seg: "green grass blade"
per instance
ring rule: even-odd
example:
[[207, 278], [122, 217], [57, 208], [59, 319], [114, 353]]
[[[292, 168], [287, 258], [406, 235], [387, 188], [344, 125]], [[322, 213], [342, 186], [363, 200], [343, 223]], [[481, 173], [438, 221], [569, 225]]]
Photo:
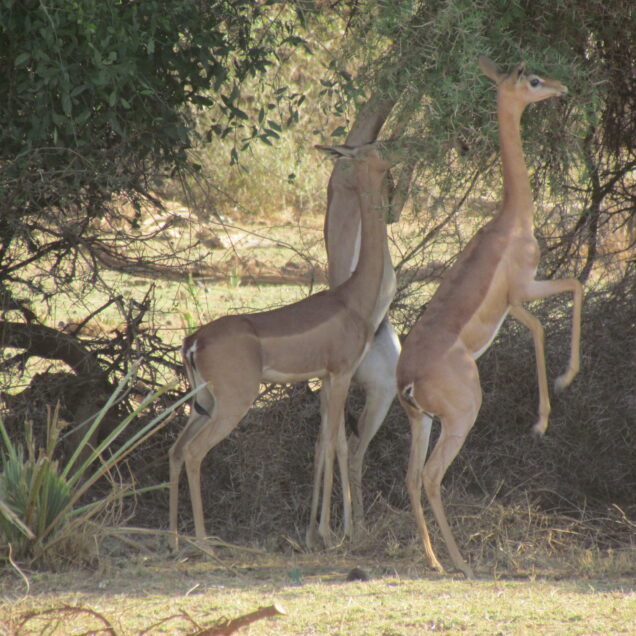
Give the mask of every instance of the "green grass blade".
[[10, 524], [22, 532], [27, 538], [32, 540], [35, 539], [35, 535], [27, 525], [23, 523], [16, 513], [0, 498], [0, 516]]
[[[158, 415], [138, 431], [123, 445], [105, 461], [102, 467], [81, 486], [80, 494], [94, 483], [133, 450], [148, 437], [159, 429], [158, 425], [163, 421], [185, 402], [201, 389], [202, 385], [192, 390]], [[127, 425], [147, 404], [151, 402], [169, 389], [171, 385], [167, 385], [151, 396], [121, 423]]]
[[12, 462], [17, 461], [17, 452], [6, 430], [3, 420], [0, 419], [0, 433], [10, 461]]
[[[146, 486], [142, 488], [136, 488], [120, 493], [122, 497], [138, 496], [150, 492], [163, 489], [167, 489], [169, 485], [167, 481], [162, 483], [150, 486]], [[71, 512], [69, 516], [72, 517], [80, 516], [98, 507], [103, 502], [99, 501], [95, 501], [74, 509]]]
[[[93, 422], [78, 445], [73, 454], [62, 471], [62, 477], [66, 478], [83, 450], [88, 443], [92, 435], [116, 400], [123, 391], [129, 381], [135, 376], [141, 361], [136, 361], [132, 366], [129, 372], [122, 378], [113, 392], [112, 392], [104, 406], [99, 410]], [[91, 453], [90, 462], [85, 462], [85, 466], [90, 465], [97, 457], [96, 453]]]
[[[103, 465], [78, 487], [73, 487], [73, 493], [68, 503], [58, 514], [51, 525], [53, 526], [58, 522], [58, 518], [68, 514], [80, 497], [97, 481], [107, 473], [128, 454], [149, 437], [158, 431], [167, 421], [168, 416], [170, 415], [204, 386], [203, 385], [192, 390], [154, 418], [134, 435], [115, 453], [101, 464]], [[109, 438], [102, 443], [96, 450], [96, 457], [100, 455], [119, 434], [137, 414], [158, 397], [170, 389], [173, 385], [166, 385], [150, 396], [129, 416], [121, 423]], [[50, 532], [46, 531], [44, 537]]]
[[[73, 487], [80, 479], [86, 470], [96, 459], [100, 459], [104, 451], [109, 448], [113, 442], [144, 409], [164, 393], [173, 388], [174, 384], [168, 384], [148, 396], [127, 416], [114, 429], [94, 450], [77, 471], [73, 475], [69, 480], [69, 484]], [[134, 442], [135, 436], [132, 437], [115, 453], [110, 458], [106, 460], [106, 465], [110, 466], [114, 465], [113, 461], [124, 448], [124, 451], [128, 444]], [[136, 435], [140, 436], [148, 429], [155, 420], [142, 429]]]

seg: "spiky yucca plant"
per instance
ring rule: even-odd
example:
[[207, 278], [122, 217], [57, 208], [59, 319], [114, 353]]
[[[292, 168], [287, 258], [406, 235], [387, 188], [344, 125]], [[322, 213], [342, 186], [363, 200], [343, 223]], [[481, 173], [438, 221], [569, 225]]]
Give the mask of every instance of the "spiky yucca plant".
[[46, 448], [36, 453], [36, 446], [33, 438], [31, 422], [25, 422], [25, 432], [26, 448], [12, 443], [3, 423], [0, 420], [0, 432], [5, 451], [1, 456], [0, 473], [0, 501], [2, 505], [0, 512], [0, 532], [3, 537], [13, 548], [16, 553], [21, 554], [27, 551], [27, 546], [35, 537], [40, 536], [66, 506], [71, 496], [71, 490], [65, 479], [60, 476], [57, 462], [53, 456], [61, 428], [57, 409], [53, 414], [49, 413], [47, 429]]
[[[46, 435], [46, 448], [37, 450], [30, 422], [25, 424], [25, 446], [13, 443], [0, 419], [0, 435], [4, 448], [0, 453], [0, 545], [10, 549], [13, 558], [39, 564], [47, 563], [60, 543], [73, 544], [72, 539], [85, 531], [91, 519], [127, 494], [138, 494], [154, 488], [162, 488], [163, 484], [140, 491], [130, 484], [123, 487], [111, 479], [111, 486], [106, 495], [88, 504], [79, 505], [79, 500], [97, 481], [112, 474], [113, 469], [131, 452], [168, 422], [169, 415], [195, 392], [190, 392], [129, 437], [111, 453], [113, 442], [125, 432], [133, 420], [147, 407], [174, 385], [168, 385], [146, 397], [133, 412], [123, 419], [105, 439], [94, 449], [90, 447], [89, 440], [108, 411], [131, 383], [138, 366], [134, 366], [130, 373], [123, 378], [104, 406], [99, 412], [71, 457], [64, 466], [59, 466], [55, 453], [64, 424], [59, 418], [59, 408], [49, 412]], [[86, 459], [77, 467], [78, 460], [86, 449]]]

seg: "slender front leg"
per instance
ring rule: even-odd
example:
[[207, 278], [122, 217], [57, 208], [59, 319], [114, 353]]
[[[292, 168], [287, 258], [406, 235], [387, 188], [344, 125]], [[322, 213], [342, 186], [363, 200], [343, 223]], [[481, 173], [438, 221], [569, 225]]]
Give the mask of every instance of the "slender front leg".
[[312, 498], [309, 523], [306, 533], [306, 544], [311, 549], [318, 547], [317, 527], [318, 513], [318, 509], [320, 498], [320, 489], [324, 467], [324, 463], [325, 441], [326, 437], [324, 432], [327, 427], [327, 407], [329, 403], [329, 399], [331, 386], [330, 377], [323, 378], [320, 394], [320, 403], [321, 423], [315, 447], [314, 460], [314, 472]]
[[520, 306], [512, 306], [510, 309], [510, 315], [526, 326], [532, 334], [534, 345], [539, 394], [539, 414], [538, 419], [533, 428], [534, 432], [540, 435], [545, 434], [548, 424], [548, 420], [551, 408], [550, 404], [544, 350], [544, 335], [543, 328], [540, 322], [531, 312]]
[[524, 301], [536, 300], [564, 292], [573, 292], [573, 309], [571, 334], [570, 357], [566, 371], [555, 380], [555, 390], [560, 391], [564, 389], [570, 384], [580, 368], [580, 345], [581, 319], [583, 296], [583, 287], [577, 279], [561, 279], [548, 281], [533, 281], [528, 287], [524, 296]]
[[[320, 431], [325, 434], [324, 453], [322, 500], [321, 515], [318, 531], [326, 546], [332, 543], [332, 533], [330, 525], [331, 507], [331, 498], [333, 486], [333, 465], [339, 434], [344, 435], [344, 409], [347, 393], [350, 385], [351, 375], [341, 376], [331, 376], [329, 400], [327, 407], [326, 429]], [[342, 452], [341, 457], [341, 465], [343, 485], [344, 497], [350, 501], [350, 495], [348, 477], [347, 452]], [[344, 514], [350, 518], [351, 514], [350, 507]]]
[[341, 483], [343, 499], [343, 514], [344, 536], [350, 540], [354, 539], [354, 529], [352, 517], [352, 504], [351, 489], [348, 465], [348, 449], [343, 415], [342, 425], [338, 429], [338, 435], [336, 451], [341, 479]]
[[[334, 542], [330, 526], [331, 502], [331, 493], [333, 485], [333, 471], [334, 457], [337, 448], [342, 482], [344, 503], [343, 520], [345, 528], [345, 533], [352, 534], [350, 487], [349, 483], [347, 453], [344, 426], [344, 406], [351, 376], [341, 377], [331, 375], [324, 379], [321, 391], [321, 425], [316, 447], [314, 463], [314, 480], [310, 519], [306, 535], [306, 542], [309, 548], [317, 548], [319, 535], [324, 545], [330, 545]], [[319, 524], [316, 529], [320, 496], [322, 491], [322, 504]]]

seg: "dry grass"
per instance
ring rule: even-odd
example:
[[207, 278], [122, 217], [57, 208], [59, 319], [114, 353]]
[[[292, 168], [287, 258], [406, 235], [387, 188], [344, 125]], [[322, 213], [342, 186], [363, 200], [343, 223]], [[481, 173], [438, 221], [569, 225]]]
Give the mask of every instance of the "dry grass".
[[[241, 616], [263, 606], [278, 603], [288, 612], [285, 616], [260, 621], [239, 633], [254, 634], [419, 634], [433, 632], [483, 634], [610, 634], [630, 633], [636, 618], [636, 600], [632, 577], [616, 575], [610, 581], [600, 575], [556, 577], [544, 572], [510, 578], [492, 576], [471, 582], [425, 573], [419, 560], [406, 557], [389, 559], [359, 558], [339, 554], [303, 555], [248, 554], [240, 551], [219, 550], [216, 562], [193, 557], [175, 559], [155, 556], [122, 560], [105, 559], [97, 570], [71, 573], [65, 575], [33, 574], [30, 594], [24, 597], [13, 579], [0, 579], [4, 602], [0, 606], [0, 622], [8, 634], [33, 634], [110, 633], [120, 634], [202, 634], [220, 620]], [[369, 581], [346, 582], [351, 567], [363, 568], [369, 575]]]

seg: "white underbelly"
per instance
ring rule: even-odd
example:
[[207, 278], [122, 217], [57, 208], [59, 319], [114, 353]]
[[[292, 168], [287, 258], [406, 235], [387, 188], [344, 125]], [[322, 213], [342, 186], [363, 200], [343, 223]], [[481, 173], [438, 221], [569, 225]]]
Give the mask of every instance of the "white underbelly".
[[510, 308], [511, 307], [507, 307], [499, 322], [496, 327], [493, 331], [488, 341], [476, 352], [472, 354], [473, 359], [476, 360], [488, 349], [496, 337], [503, 323], [509, 312]]
[[301, 373], [296, 373], [282, 372], [278, 370], [266, 367], [263, 370], [262, 380], [266, 382], [283, 383], [293, 383], [318, 378], [323, 378], [326, 374], [326, 370], [322, 369]]

